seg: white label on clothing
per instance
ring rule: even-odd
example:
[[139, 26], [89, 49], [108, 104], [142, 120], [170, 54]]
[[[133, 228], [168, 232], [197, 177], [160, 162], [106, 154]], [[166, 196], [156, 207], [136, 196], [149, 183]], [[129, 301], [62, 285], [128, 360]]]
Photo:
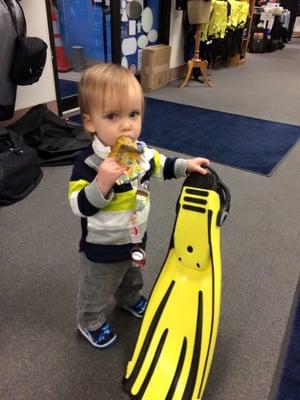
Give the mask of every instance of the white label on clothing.
[[133, 213], [130, 218], [130, 228], [131, 240], [133, 244], [141, 243], [142, 241], [142, 240], [139, 227], [138, 228], [136, 213]]

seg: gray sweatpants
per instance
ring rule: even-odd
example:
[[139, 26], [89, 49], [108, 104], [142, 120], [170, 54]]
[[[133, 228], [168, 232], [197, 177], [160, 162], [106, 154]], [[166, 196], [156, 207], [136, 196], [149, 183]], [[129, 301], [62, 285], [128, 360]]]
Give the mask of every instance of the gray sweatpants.
[[87, 259], [84, 253], [81, 253], [81, 272], [78, 297], [77, 320], [80, 327], [89, 330], [96, 330], [106, 321], [105, 312], [109, 301], [113, 295], [116, 301], [120, 306], [131, 305], [135, 304], [140, 298], [140, 291], [143, 286], [143, 281], [141, 272], [139, 268], [132, 267], [132, 263], [130, 260], [116, 263], [96, 263]]

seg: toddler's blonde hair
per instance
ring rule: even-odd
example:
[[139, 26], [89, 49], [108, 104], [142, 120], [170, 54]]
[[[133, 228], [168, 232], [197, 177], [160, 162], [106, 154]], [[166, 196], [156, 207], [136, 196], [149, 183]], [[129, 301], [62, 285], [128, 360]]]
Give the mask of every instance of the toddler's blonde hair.
[[119, 108], [122, 109], [127, 104], [128, 94], [131, 87], [134, 86], [140, 91], [142, 105], [142, 114], [144, 109], [144, 98], [143, 91], [139, 83], [131, 71], [119, 65], [110, 63], [101, 63], [89, 68], [83, 73], [79, 86], [79, 104], [82, 117], [83, 119], [85, 114], [90, 115], [95, 109], [95, 107], [99, 107], [103, 111], [105, 108], [107, 102], [108, 104], [112, 94], [118, 94], [119, 102]]

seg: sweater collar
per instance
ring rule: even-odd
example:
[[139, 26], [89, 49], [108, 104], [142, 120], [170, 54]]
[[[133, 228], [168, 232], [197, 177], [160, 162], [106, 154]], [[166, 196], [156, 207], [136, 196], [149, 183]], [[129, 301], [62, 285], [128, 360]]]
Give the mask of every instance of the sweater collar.
[[102, 159], [106, 159], [110, 153], [111, 151], [111, 147], [109, 146], [105, 146], [99, 139], [95, 134], [92, 144], [92, 146], [94, 151], [96, 155]]

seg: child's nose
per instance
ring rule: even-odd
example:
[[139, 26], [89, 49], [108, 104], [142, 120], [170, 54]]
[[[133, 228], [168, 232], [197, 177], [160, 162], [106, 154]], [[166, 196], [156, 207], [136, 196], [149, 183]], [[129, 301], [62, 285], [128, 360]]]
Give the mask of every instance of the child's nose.
[[132, 124], [131, 126], [131, 122], [129, 118], [124, 118], [122, 122], [121, 128], [123, 131], [127, 131], [131, 130]]

